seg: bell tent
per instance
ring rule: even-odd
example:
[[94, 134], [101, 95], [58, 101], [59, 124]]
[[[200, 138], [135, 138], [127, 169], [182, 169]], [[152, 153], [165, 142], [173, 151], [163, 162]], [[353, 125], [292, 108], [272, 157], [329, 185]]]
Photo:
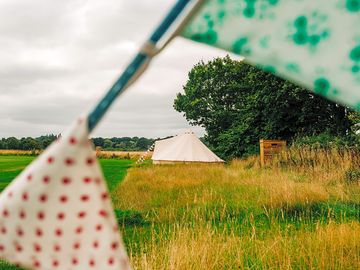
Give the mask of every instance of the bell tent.
[[171, 138], [162, 140], [156, 141], [154, 151], [152, 158], [154, 164], [167, 164], [183, 162], [187, 163], [194, 162], [214, 163], [225, 162], [221, 159], [205, 146], [196, 136], [192, 131], [188, 131], [184, 133]]

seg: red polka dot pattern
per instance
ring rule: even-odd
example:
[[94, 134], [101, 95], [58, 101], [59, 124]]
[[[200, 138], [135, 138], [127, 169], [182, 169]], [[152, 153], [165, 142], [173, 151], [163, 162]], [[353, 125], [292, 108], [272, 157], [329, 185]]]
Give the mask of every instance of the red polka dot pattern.
[[84, 177], [83, 181], [85, 181], [83, 182], [87, 184], [91, 183], [92, 179], [89, 177]]
[[59, 198], [60, 202], [62, 203], [66, 203], [68, 199], [69, 198], [65, 195], [61, 195]]
[[61, 251], [61, 249], [60, 245], [56, 244], [54, 247], [54, 251], [57, 252]]
[[87, 195], [82, 195], [81, 197], [81, 201], [85, 202], [89, 200], [91, 198]]
[[86, 212], [84, 211], [82, 211], [78, 213], [78, 218], [81, 219], [85, 217], [86, 216]]
[[63, 177], [62, 179], [62, 183], [65, 185], [69, 185], [71, 183], [71, 179], [68, 177]]
[[59, 220], [63, 220], [65, 217], [65, 213], [61, 212], [59, 214], [58, 212], [57, 219]]
[[99, 242], [98, 241], [94, 241], [93, 243], [93, 247], [96, 248], [100, 247], [99, 246]]
[[76, 138], [75, 137], [71, 137], [69, 138], [69, 142], [71, 145], [75, 145], [77, 142]]
[[39, 197], [39, 201], [43, 203], [45, 203], [47, 200], [47, 195], [45, 194], [41, 194]]
[[81, 234], [83, 230], [83, 228], [81, 227], [77, 227], [75, 231], [77, 235], [78, 234]]
[[28, 199], [28, 193], [26, 192], [25, 191], [22, 195], [22, 200], [27, 201]]
[[43, 234], [42, 229], [38, 228], [36, 228], [36, 232], [35, 232], [37, 237], [41, 237]]
[[64, 161], [67, 166], [71, 166], [74, 165], [75, 162], [74, 159], [68, 157], [68, 159], [67, 157]]
[[72, 264], [75, 265], [79, 264], [78, 263], [78, 259], [77, 258], [73, 258], [72, 260]]
[[35, 252], [41, 252], [42, 249], [40, 245], [36, 243], [35, 242], [34, 247]]
[[54, 143], [36, 160], [17, 177], [0, 195], [0, 258], [25, 268], [45, 270], [52, 269], [71, 269], [75, 270], [86, 269], [130, 269], [126, 253], [122, 243], [117, 224], [103, 177], [92, 146], [88, 139], [87, 120], [83, 119], [76, 122], [72, 129]]
[[2, 213], [3, 213], [3, 217], [8, 217], [9, 215], [9, 211], [6, 209], [4, 209]]
[[39, 211], [37, 214], [37, 218], [40, 220], [43, 220], [45, 217], [45, 213], [43, 211]]
[[75, 249], [79, 249], [80, 248], [80, 244], [81, 243], [78, 242], [74, 243], [73, 248]]
[[20, 220], [21, 219], [25, 219], [26, 218], [26, 214], [24, 210], [21, 210], [19, 213]]
[[86, 164], [90, 166], [93, 165], [95, 161], [94, 162], [94, 158], [90, 157], [89, 156], [86, 160]]
[[43, 183], [47, 184], [48, 183], [50, 182], [50, 177], [46, 175], [43, 177]]
[[18, 236], [21, 237], [24, 235], [24, 231], [20, 228], [17, 228], [17, 232], [16, 230]]

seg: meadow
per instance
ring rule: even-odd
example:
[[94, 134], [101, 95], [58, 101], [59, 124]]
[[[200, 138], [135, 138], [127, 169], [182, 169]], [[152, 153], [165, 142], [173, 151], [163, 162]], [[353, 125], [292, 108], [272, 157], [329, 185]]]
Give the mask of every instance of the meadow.
[[129, 169], [126, 179], [111, 193], [116, 208], [123, 210], [122, 231], [134, 269], [360, 269], [360, 157], [357, 152], [318, 151], [316, 152], [299, 149], [283, 156], [270, 167], [261, 168], [257, 157], [234, 161], [226, 165], [177, 165], [147, 166]]
[[[260, 167], [258, 157], [232, 161], [228, 164], [213, 165], [199, 164], [153, 165], [149, 163], [139, 166], [132, 165], [125, 173], [131, 162], [113, 159], [100, 161], [110, 188], [114, 206], [126, 246], [134, 269], [312, 269], [360, 269], [360, 157], [358, 152], [329, 150], [330, 151], [310, 151], [303, 148], [287, 152], [268, 167]], [[28, 161], [18, 157], [11, 161], [14, 166], [14, 175]], [[5, 175], [10, 178], [9, 172], [0, 169], [0, 180]], [[18, 269], [10, 267], [0, 265], [0, 269]], [[4, 161], [0, 156], [0, 166], [6, 167]], [[120, 171], [116, 166], [124, 166]]]

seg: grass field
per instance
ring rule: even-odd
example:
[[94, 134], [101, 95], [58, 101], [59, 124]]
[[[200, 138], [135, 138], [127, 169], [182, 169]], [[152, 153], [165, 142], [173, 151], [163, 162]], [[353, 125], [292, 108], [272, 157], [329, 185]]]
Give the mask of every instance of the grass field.
[[10, 156], [0, 156], [0, 191], [1, 191], [7, 186], [9, 182], [17, 176], [35, 157], [29, 156], [14, 156], [8, 155]]
[[123, 219], [123, 234], [131, 259], [132, 265], [136, 269], [360, 269], [360, 179], [349, 178], [349, 172], [358, 172], [359, 156], [338, 155], [334, 153], [318, 153], [311, 165], [307, 165], [308, 158], [302, 154], [303, 166], [298, 158], [292, 157], [297, 166], [282, 163], [270, 168], [260, 168], [256, 159], [234, 161], [229, 165], [175, 165], [153, 166], [130, 169], [125, 179], [112, 194], [116, 207], [127, 210], [129, 215]]
[[[0, 155], [0, 191], [4, 189], [10, 181], [16, 177], [29, 163], [36, 158], [32, 156], [18, 156], [6, 155], [4, 156]], [[111, 159], [100, 159], [100, 163], [109, 188], [111, 190], [125, 177], [126, 171], [134, 161], [129, 160]]]
[[[35, 157], [29, 156], [15, 156], [9, 155], [1, 156], [0, 154], [0, 192], [9, 184], [11, 180], [15, 178]], [[129, 160], [109, 159], [100, 159], [100, 163], [110, 191], [111, 191], [122, 181], [126, 174], [127, 169], [130, 167], [133, 161]], [[0, 262], [0, 270], [14, 270], [19, 268], [7, 265], [7, 264]]]
[[[130, 168], [123, 181], [119, 181], [121, 177], [116, 166], [130, 166], [117, 160], [100, 160], [108, 181], [123, 237], [134, 269], [286, 269], [360, 269], [360, 178], [359, 168], [360, 156], [352, 153], [331, 152], [300, 152], [292, 153], [277, 162], [271, 167], [261, 168], [257, 159], [236, 160], [226, 165], [172, 165], [154, 166], [150, 164], [143, 166]], [[14, 171], [21, 169], [22, 160], [14, 160]], [[0, 265], [0, 269], [17, 269], [4, 267]]]

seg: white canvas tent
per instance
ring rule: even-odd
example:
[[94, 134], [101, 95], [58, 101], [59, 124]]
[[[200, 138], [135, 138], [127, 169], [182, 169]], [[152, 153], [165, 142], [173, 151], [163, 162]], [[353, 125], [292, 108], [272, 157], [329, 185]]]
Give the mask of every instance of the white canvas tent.
[[204, 162], [208, 163], [225, 162], [221, 159], [205, 146], [195, 135], [192, 131], [188, 131], [183, 134], [178, 135], [174, 137], [167, 139], [156, 141], [155, 146], [154, 152], [152, 158], [154, 164], [162, 164], [180, 162]]

